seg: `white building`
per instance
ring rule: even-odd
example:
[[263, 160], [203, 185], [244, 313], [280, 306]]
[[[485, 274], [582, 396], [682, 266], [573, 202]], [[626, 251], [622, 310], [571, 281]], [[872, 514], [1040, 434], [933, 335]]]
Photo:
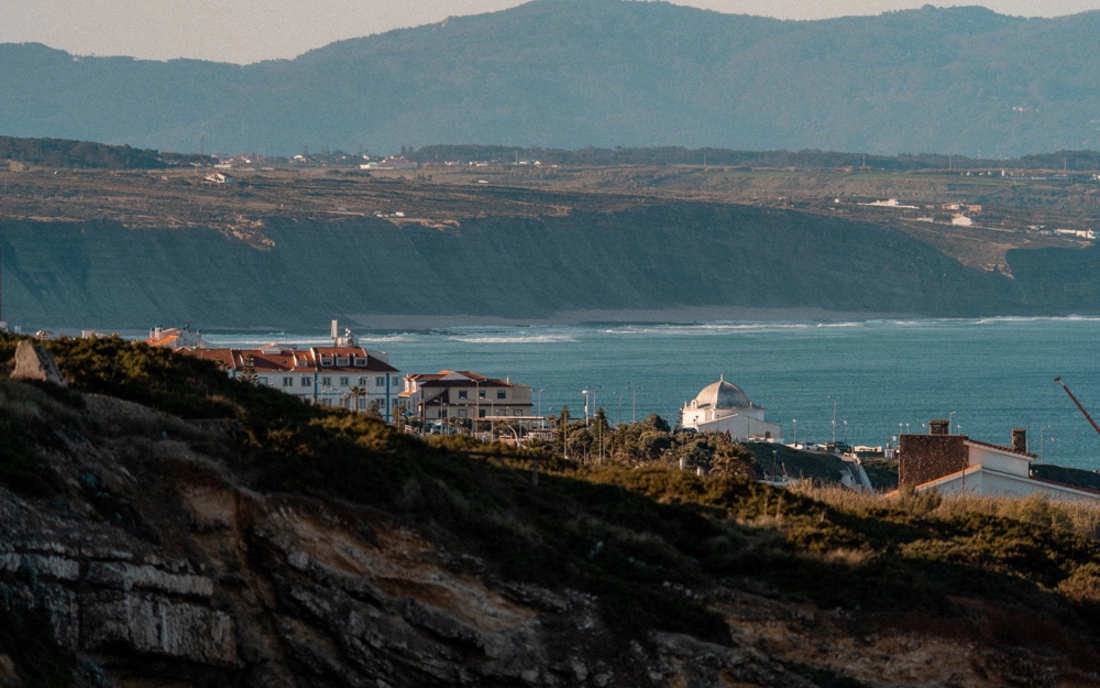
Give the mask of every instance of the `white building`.
[[701, 432], [729, 432], [733, 439], [767, 438], [776, 439], [781, 438], [782, 430], [780, 425], [765, 421], [765, 409], [752, 403], [745, 393], [737, 386], [725, 381], [723, 376], [719, 381], [707, 386], [690, 402], [682, 408], [682, 423], [684, 428], [691, 428]]
[[531, 420], [532, 406], [530, 386], [511, 382], [510, 379], [500, 380], [469, 371], [442, 370], [437, 373], [408, 375], [405, 379], [405, 387], [400, 396], [402, 406], [426, 423], [451, 418], [493, 420]]
[[298, 349], [273, 346], [253, 350], [231, 349], [180, 349], [185, 353], [202, 359], [215, 361], [233, 379], [251, 374], [258, 384], [275, 388], [314, 404], [342, 407], [364, 413], [374, 405], [386, 420], [390, 420], [402, 388], [400, 372], [388, 363], [388, 356], [383, 352], [371, 351], [359, 346], [339, 346]]
[[193, 349], [205, 349], [207, 345], [203, 340], [200, 332], [193, 332], [189, 325], [183, 328], [163, 328], [159, 326], [152, 328], [149, 337], [143, 342], [151, 346], [178, 349], [184, 348]]
[[928, 435], [900, 435], [899, 485], [912, 487], [917, 491], [936, 490], [946, 494], [966, 494], [1024, 497], [1034, 494], [1042, 494], [1057, 500], [1096, 503], [1100, 500], [1100, 493], [1084, 488], [1043, 479], [1032, 475], [1031, 464], [1038, 457], [1026, 451], [1026, 430], [1014, 429], [1012, 433], [1012, 448], [973, 440], [967, 436], [948, 434], [949, 425], [947, 420], [930, 420]]

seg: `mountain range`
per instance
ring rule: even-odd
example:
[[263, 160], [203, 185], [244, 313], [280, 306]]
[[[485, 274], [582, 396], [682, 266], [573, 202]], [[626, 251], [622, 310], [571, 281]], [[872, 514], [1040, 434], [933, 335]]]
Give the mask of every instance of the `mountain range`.
[[684, 145], [744, 149], [823, 149], [887, 154], [928, 152], [1000, 157], [1063, 149], [1100, 149], [1100, 11], [1050, 19], [1007, 17], [982, 8], [933, 8], [815, 21], [789, 21], [719, 13], [657, 2], [606, 0], [538, 0], [512, 9], [334, 43], [292, 59], [238, 65], [191, 60], [151, 61], [120, 57], [80, 57], [39, 44], [1, 44], [0, 54], [0, 134], [65, 137], [164, 149], [293, 154], [306, 147], [381, 152], [437, 143], [477, 143], [552, 147]]

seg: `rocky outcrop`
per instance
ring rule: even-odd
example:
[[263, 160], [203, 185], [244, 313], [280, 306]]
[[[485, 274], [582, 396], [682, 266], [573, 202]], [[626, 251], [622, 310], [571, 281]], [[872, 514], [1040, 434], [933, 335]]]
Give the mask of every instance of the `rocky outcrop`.
[[[102, 685], [212, 685], [253, 687], [590, 686], [744, 686], [811, 687], [852, 675], [869, 685], [1002, 685], [1006, 670], [1042, 686], [1068, 676], [1086, 682], [1091, 678], [1050, 658], [1026, 656], [1018, 649], [938, 637], [919, 622], [900, 628], [795, 601], [776, 599], [716, 585], [697, 591], [665, 583], [670, 592], [708, 607], [726, 618], [732, 643], [721, 646], [692, 636], [639, 629], [630, 639], [613, 630], [598, 599], [589, 593], [517, 583], [496, 577], [491, 564], [463, 550], [460, 539], [398, 515], [358, 504], [255, 491], [227, 468], [225, 436], [196, 429], [170, 416], [128, 402], [87, 395], [83, 420], [65, 429], [63, 440], [39, 447], [40, 457], [68, 486], [63, 497], [30, 498], [0, 487], [0, 606], [34, 612], [46, 620], [55, 641], [80, 655], [83, 670]], [[17, 686], [21, 657], [0, 655], [0, 686]]]
[[68, 384], [61, 374], [51, 353], [44, 348], [27, 340], [21, 340], [17, 346], [15, 356], [15, 367], [11, 374], [11, 379], [22, 380], [34, 380], [48, 382], [65, 388]]

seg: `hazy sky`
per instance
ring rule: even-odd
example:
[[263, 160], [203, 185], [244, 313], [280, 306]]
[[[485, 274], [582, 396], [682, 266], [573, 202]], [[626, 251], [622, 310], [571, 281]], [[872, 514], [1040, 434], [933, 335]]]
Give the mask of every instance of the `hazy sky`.
[[[245, 63], [266, 59], [291, 57], [338, 40], [440, 21], [447, 17], [499, 10], [522, 4], [523, 0], [230, 0], [219, 2], [212, 0], [0, 0], [0, 42], [38, 42], [81, 55], [127, 55], [151, 59], [182, 57]], [[920, 0], [676, 0], [676, 4], [694, 6], [723, 12], [761, 15], [789, 19], [812, 19], [916, 8], [928, 3]], [[1059, 16], [1100, 8], [1100, 0], [976, 0], [972, 2], [932, 2], [939, 6], [980, 4], [1001, 13], [1022, 16]]]

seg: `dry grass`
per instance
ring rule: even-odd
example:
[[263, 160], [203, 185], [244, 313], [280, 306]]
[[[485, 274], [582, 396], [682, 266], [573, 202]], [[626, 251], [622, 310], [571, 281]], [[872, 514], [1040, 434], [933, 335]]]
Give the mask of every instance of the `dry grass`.
[[933, 492], [918, 493], [908, 492], [887, 498], [880, 494], [856, 492], [841, 486], [807, 483], [793, 485], [790, 490], [799, 495], [819, 501], [839, 510], [859, 513], [871, 510], [892, 509], [915, 515], [937, 518], [949, 518], [967, 513], [974, 513], [1012, 519], [1068, 531], [1096, 540], [1100, 540], [1100, 504], [1089, 504], [1052, 500], [1044, 495], [1037, 494], [1024, 498], [1004, 496], [944, 495]]

